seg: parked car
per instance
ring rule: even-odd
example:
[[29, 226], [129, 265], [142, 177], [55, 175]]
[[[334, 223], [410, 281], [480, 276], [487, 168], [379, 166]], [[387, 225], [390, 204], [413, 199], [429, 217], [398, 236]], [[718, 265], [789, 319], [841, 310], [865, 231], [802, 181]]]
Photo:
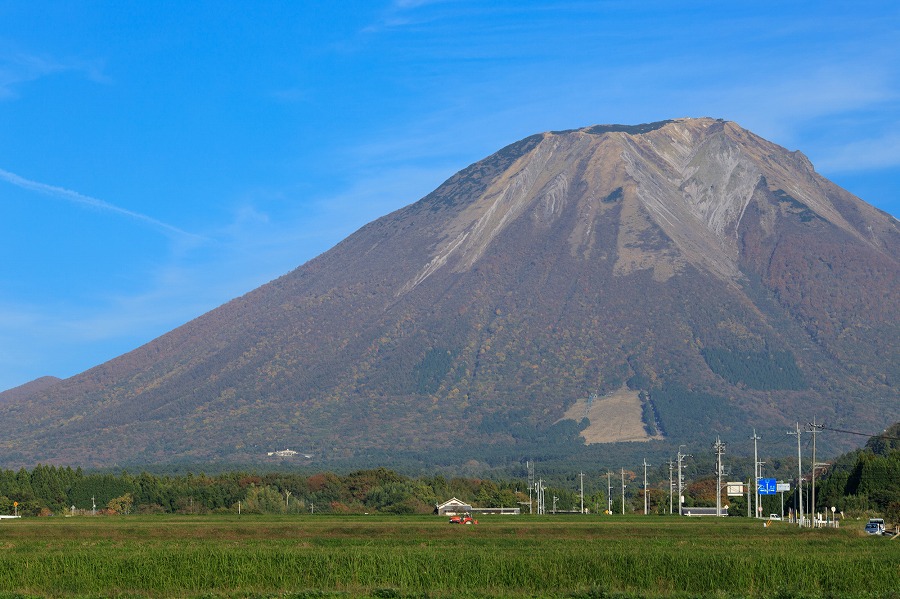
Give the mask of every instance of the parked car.
[[883, 519], [879, 518], [871, 518], [865, 526], [865, 532], [868, 534], [875, 535], [882, 534], [885, 529], [885, 524]]
[[779, 521], [782, 519], [780, 515], [776, 514], [772, 513], [774, 514], [769, 514], [769, 520], [778, 521]]

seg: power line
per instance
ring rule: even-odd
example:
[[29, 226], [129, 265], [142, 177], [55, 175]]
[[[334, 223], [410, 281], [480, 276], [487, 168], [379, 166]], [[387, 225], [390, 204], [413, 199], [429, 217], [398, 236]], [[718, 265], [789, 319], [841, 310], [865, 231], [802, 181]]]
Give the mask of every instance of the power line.
[[855, 435], [869, 437], [881, 438], [895, 440], [900, 440], [900, 437], [897, 437], [885, 434], [873, 434], [863, 433], [852, 431], [828, 427], [824, 425], [815, 425], [820, 429], [836, 432]]

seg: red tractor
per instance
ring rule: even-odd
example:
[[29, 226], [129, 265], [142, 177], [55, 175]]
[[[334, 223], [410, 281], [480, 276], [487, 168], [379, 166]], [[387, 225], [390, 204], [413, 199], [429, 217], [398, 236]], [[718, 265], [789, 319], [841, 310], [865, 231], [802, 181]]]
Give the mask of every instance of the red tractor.
[[463, 524], [467, 525], [478, 524], [477, 520], [475, 520], [471, 517], [469, 513], [465, 513], [464, 515], [460, 515], [454, 516], [449, 519], [449, 524]]

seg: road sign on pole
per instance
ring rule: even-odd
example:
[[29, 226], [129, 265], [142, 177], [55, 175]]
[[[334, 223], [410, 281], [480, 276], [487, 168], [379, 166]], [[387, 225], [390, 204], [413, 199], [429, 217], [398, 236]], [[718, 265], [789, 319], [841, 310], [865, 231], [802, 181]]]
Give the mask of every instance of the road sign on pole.
[[758, 481], [758, 495], [773, 495], [777, 493], [777, 483], [776, 479], [772, 478], [759, 478]]

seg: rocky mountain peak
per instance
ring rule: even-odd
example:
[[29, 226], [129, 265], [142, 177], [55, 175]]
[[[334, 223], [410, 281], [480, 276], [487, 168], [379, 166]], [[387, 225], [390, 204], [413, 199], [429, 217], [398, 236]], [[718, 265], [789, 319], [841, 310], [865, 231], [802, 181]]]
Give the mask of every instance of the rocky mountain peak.
[[[744, 210], [764, 179], [769, 187], [782, 185], [802, 199], [815, 196], [815, 178], [795, 156], [729, 122], [708, 118], [690, 119], [686, 118], [635, 126], [602, 125], [546, 134], [478, 195], [470, 198], [465, 208], [448, 223], [443, 236], [413, 278], [398, 291], [405, 294], [443, 266], [457, 273], [472, 268], [493, 241], [516, 220], [527, 217], [537, 226], [546, 228], [563, 218], [567, 223], [570, 252], [589, 260], [598, 244], [598, 222], [614, 212], [619, 221], [616, 272], [625, 275], [637, 269], [653, 269], [655, 276], [666, 279], [687, 263], [695, 263], [728, 280], [739, 276], [737, 232]], [[812, 207], [839, 219], [833, 208], [824, 205]]]

